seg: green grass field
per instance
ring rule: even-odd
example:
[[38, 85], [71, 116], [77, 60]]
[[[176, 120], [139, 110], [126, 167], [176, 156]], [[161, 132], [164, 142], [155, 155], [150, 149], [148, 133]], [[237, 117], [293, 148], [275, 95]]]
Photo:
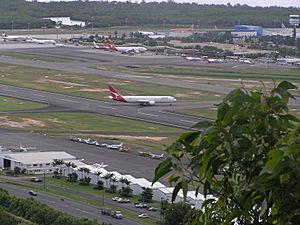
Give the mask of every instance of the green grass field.
[[138, 121], [127, 119], [97, 114], [89, 113], [71, 113], [60, 112], [56, 113], [41, 113], [19, 114], [8, 115], [7, 117], [10, 121], [24, 123], [24, 118], [36, 121], [37, 122], [24, 127], [24, 128], [30, 130], [35, 130], [64, 131], [73, 132], [87, 131], [94, 132], [98, 131], [113, 132], [145, 132], [150, 135], [152, 132], [155, 136], [157, 133], [172, 133], [177, 134], [183, 132], [183, 130], [175, 128]]
[[110, 94], [108, 90], [108, 85], [111, 84], [115, 86], [123, 95], [158, 95], [171, 95], [176, 97], [178, 101], [203, 101], [216, 100], [220, 99], [220, 96], [216, 96], [211, 93], [199, 91], [194, 91], [189, 89], [143, 83], [110, 78], [105, 78], [95, 75], [89, 75], [59, 71], [47, 69], [13, 65], [4, 64], [0, 65], [0, 74], [1, 78], [0, 83], [48, 91], [72, 95], [95, 99], [104, 100], [108, 101], [108, 97]]
[[18, 59], [27, 60], [39, 61], [48, 62], [57, 62], [66, 63], [76, 61], [74, 60], [73, 60], [61, 57], [48, 56], [44, 55], [32, 54], [13, 52], [2, 52], [1, 50], [0, 55], [0, 57], [6, 57]]
[[48, 104], [37, 103], [35, 102], [18, 99], [15, 98], [5, 97], [0, 96], [0, 111], [20, 110], [32, 109], [36, 109], [46, 107], [47, 105]]
[[190, 76], [200, 77], [221, 78], [239, 78], [243, 79], [264, 80], [270, 80], [274, 79], [278, 81], [283, 80], [300, 81], [300, 70], [296, 68], [288, 68], [276, 69], [272, 68], [260, 69], [255, 68], [247, 69], [216, 68], [208, 67], [200, 66], [202, 67], [192, 67], [174, 66], [170, 67], [158, 66], [157, 67], [153, 66], [143, 66], [139, 67], [138, 66], [134, 67], [120, 67], [112, 68], [115, 70], [127, 72], [129, 73], [132, 72], [143, 74], [162, 75]]

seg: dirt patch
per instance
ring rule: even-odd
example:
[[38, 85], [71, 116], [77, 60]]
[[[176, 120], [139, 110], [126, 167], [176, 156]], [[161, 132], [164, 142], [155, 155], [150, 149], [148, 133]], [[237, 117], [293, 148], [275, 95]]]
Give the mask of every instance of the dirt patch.
[[31, 119], [27, 118], [23, 118], [22, 121], [12, 121], [6, 116], [2, 117], [0, 117], [0, 126], [2, 126], [14, 128], [23, 128], [32, 126], [37, 127], [45, 127], [48, 125], [45, 122]]
[[57, 84], [61, 86], [61, 87], [68, 88], [71, 86], [88, 86], [86, 85], [70, 82], [60, 81], [48, 79], [42, 78], [41, 78], [36, 81], [34, 82], [41, 83], [48, 83]]
[[86, 92], [95, 92], [99, 93], [108, 92], [108, 89], [94, 88], [81, 88], [83, 89], [79, 89], [79, 91]]

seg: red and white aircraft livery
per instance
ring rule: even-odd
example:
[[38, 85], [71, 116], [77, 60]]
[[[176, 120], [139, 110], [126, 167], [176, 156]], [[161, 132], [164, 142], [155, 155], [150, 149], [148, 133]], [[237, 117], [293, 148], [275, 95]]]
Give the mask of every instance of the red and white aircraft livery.
[[154, 105], [157, 103], [169, 103], [171, 106], [172, 104], [177, 99], [171, 96], [122, 96], [115, 88], [110, 85], [109, 84], [109, 89], [111, 93], [111, 94], [110, 98], [117, 101], [128, 103], [137, 103], [141, 105]]
[[118, 51], [122, 53], [142, 53], [147, 51], [148, 50], [144, 47], [135, 46], [131, 46], [123, 47], [115, 46], [111, 40], [108, 40], [108, 46], [111, 50]]

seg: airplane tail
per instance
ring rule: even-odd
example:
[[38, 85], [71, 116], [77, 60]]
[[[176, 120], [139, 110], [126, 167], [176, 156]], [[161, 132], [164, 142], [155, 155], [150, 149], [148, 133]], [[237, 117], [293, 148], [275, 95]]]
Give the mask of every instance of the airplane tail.
[[114, 100], [123, 102], [127, 102], [126, 101], [119, 92], [119, 91], [114, 88], [114, 87], [110, 85], [108, 86], [111, 94], [111, 98]]
[[109, 48], [115, 51], [118, 51], [116, 47], [112, 41], [110, 40], [108, 40], [108, 44]]

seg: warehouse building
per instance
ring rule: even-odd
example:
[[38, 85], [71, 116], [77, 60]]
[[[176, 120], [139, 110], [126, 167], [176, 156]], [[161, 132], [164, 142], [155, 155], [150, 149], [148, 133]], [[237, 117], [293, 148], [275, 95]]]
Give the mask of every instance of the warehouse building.
[[78, 160], [73, 156], [65, 152], [56, 151], [50, 152], [31, 152], [9, 153], [11, 152], [4, 153], [4, 152], [0, 154], [0, 168], [14, 170], [15, 167], [18, 167], [22, 169], [26, 169], [28, 174], [41, 174], [45, 172], [49, 173], [53, 172], [53, 167], [52, 162], [53, 164], [54, 159], [62, 160], [65, 162], [73, 162], [76, 166], [86, 165], [79, 160]]
[[244, 31], [255, 31], [257, 34], [257, 36], [262, 36], [263, 34], [263, 28], [260, 26], [243, 25], [242, 25], [235, 25], [234, 28], [234, 30], [239, 32]]

